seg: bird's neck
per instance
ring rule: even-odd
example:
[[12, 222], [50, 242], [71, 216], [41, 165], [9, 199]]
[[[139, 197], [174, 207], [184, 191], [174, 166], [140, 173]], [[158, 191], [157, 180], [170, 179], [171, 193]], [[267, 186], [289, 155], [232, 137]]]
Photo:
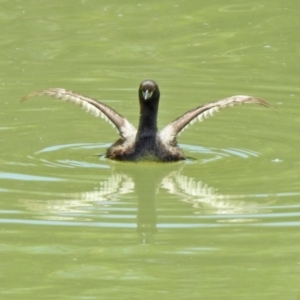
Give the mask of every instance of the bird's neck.
[[152, 105], [141, 107], [138, 131], [137, 135], [140, 136], [146, 137], [147, 136], [155, 136], [157, 132], [157, 120], [158, 104], [156, 105]]

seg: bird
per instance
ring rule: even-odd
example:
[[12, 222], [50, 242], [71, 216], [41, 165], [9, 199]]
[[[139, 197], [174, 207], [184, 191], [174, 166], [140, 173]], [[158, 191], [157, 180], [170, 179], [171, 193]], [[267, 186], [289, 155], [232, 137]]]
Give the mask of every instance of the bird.
[[183, 130], [196, 121], [202, 121], [206, 118], [212, 116], [217, 112], [225, 108], [242, 104], [256, 104], [267, 107], [271, 106], [268, 102], [262, 99], [250, 96], [242, 95], [233, 96], [217, 101], [208, 103], [197, 107], [188, 111], [177, 118], [160, 130], [158, 130], [157, 123], [157, 118], [160, 96], [160, 90], [158, 84], [153, 80], [148, 79], [141, 82], [139, 86], [138, 93], [140, 112], [138, 129], [133, 125], [127, 119], [112, 108], [98, 100], [93, 99], [62, 88], [51, 88], [34, 92], [22, 98], [21, 101], [38, 96], [48, 96], [76, 104], [95, 116], [103, 118], [110, 123], [116, 128], [120, 135], [119, 139], [108, 148], [106, 152], [106, 158], [113, 160], [120, 161], [136, 162], [143, 161], [174, 162], [187, 159], [178, 145], [177, 141], [177, 137]]

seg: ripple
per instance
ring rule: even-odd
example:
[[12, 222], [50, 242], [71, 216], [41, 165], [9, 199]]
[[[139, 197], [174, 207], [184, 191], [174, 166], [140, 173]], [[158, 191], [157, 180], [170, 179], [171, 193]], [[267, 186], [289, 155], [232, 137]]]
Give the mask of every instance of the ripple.
[[59, 159], [55, 161], [57, 162], [52, 162], [48, 160], [44, 159], [40, 159], [40, 161], [44, 163], [44, 165], [52, 167], [56, 167], [75, 168], [95, 168], [108, 169], [111, 168], [107, 165], [103, 164], [92, 163], [84, 161], [68, 160], [70, 159], [61, 160]]
[[[93, 159], [93, 161], [91, 162], [84, 159], [78, 160], [74, 159], [70, 159], [70, 157], [74, 156], [74, 152], [70, 153], [70, 151], [76, 151], [80, 152], [89, 150], [94, 149], [98, 149], [104, 151], [111, 145], [108, 144], [82, 143], [78, 143], [74, 144], [69, 144], [53, 145], [42, 149], [31, 156], [27, 157], [32, 160], [37, 160], [42, 163], [46, 166], [50, 167], [65, 168], [92, 168], [109, 169], [111, 166], [101, 163], [97, 163], [97, 161]], [[92, 156], [97, 156], [97, 160], [103, 156], [103, 154], [94, 154], [93, 152]], [[90, 152], [85, 157], [91, 157]], [[47, 155], [51, 155], [51, 159], [47, 158]], [[56, 156], [53, 156], [54, 152]]]
[[[53, 145], [42, 149], [33, 155], [27, 157], [31, 160], [37, 160], [47, 166], [52, 167], [75, 168], [91, 168], [110, 169], [111, 166], [102, 162], [106, 160], [104, 154], [106, 150], [111, 144], [109, 143], [74, 143], [68, 144]], [[188, 144], [180, 144], [180, 147], [183, 149], [187, 156], [187, 163], [208, 163], [228, 157], [237, 157], [245, 159], [252, 157], [259, 157], [259, 153], [248, 149], [228, 148], [220, 148], [206, 147]], [[91, 158], [91, 156], [98, 157], [91, 160], [93, 161], [86, 161], [84, 158], [79, 160], [74, 159], [70, 159], [70, 157], [74, 157], [74, 151], [80, 153], [81, 158], [84, 157]], [[91, 154], [90, 150], [94, 150], [96, 149], [103, 153], [101, 154], [95, 154], [95, 152]], [[200, 154], [200, 157], [194, 158], [192, 154]], [[51, 155], [51, 158], [47, 158], [47, 155]]]
[[[171, 222], [160, 223], [156, 224], [156, 228], [161, 229], [178, 229], [201, 228], [217, 228], [231, 226], [229, 227], [244, 225], [242, 226], [275, 227], [284, 227], [288, 226], [295, 227], [300, 227], [300, 222], [297, 220], [292, 220], [286, 217], [299, 217], [299, 214], [275, 214], [272, 213], [268, 214], [260, 214], [238, 215], [231, 215], [220, 218], [214, 215], [208, 216], [201, 216], [193, 219], [191, 216], [177, 216], [178, 220]], [[133, 215], [126, 218], [123, 216], [116, 216], [117, 222], [104, 222], [105, 217], [100, 217], [101, 221], [96, 221], [97, 217], [83, 221], [63, 219], [60, 220], [56, 219], [52, 220], [38, 219], [39, 220], [33, 219], [5, 218], [0, 218], [0, 224], [17, 224], [39, 226], [51, 226], [84, 227], [112, 228], [133, 229], [137, 228], [137, 224], [131, 221], [137, 217]], [[212, 222], [209, 223], [202, 221], [208, 219]], [[278, 221], [278, 217], [284, 219]], [[126, 223], [125, 219], [129, 219]], [[268, 219], [272, 219], [269, 222]], [[182, 220], [186, 220], [183, 223]], [[190, 222], [186, 221], [190, 220]]]
[[0, 130], [8, 130], [13, 129], [13, 127], [0, 127]]
[[75, 226], [94, 227], [115, 228], [136, 228], [135, 224], [129, 223], [121, 223], [99, 222], [89, 222], [67, 221], [60, 221], [54, 220], [56, 221], [46, 220], [34, 220], [12, 219], [0, 219], [0, 223], [5, 224], [18, 224], [35, 225], [56, 226]]
[[222, 12], [230, 13], [235, 12], [244, 12], [255, 11], [260, 10], [264, 8], [264, 5], [256, 4], [241, 4], [239, 5], [231, 5], [219, 8], [219, 11]]
[[30, 181], [48, 181], [46, 182], [53, 181], [51, 182], [58, 181], [63, 181], [64, 179], [59, 178], [55, 177], [37, 176], [25, 174], [13, 173], [8, 173], [0, 172], [0, 179], [9, 179], [13, 180]]
[[110, 146], [110, 144], [100, 144], [82, 143], [78, 143], [74, 144], [71, 144], [55, 145], [48, 147], [45, 148], [35, 153], [38, 154], [48, 152], [52, 152], [64, 149], [89, 149], [102, 148], [106, 148]]
[[234, 156], [239, 157], [245, 159], [247, 159], [251, 157], [259, 157], [260, 153], [248, 149], [228, 148], [229, 149], [224, 148], [220, 148], [206, 147], [191, 145], [184, 144], [180, 144], [180, 146], [183, 150], [188, 151], [191, 153], [194, 153], [207, 155], [211, 156], [208, 158], [204, 158], [202, 159], [202, 163], [206, 163], [221, 159], [227, 157]]
[[64, 164], [68, 166], [78, 167], [85, 168], [105, 168], [109, 169], [109, 166], [101, 164], [91, 163], [83, 161], [67, 160], [58, 160], [58, 162]]

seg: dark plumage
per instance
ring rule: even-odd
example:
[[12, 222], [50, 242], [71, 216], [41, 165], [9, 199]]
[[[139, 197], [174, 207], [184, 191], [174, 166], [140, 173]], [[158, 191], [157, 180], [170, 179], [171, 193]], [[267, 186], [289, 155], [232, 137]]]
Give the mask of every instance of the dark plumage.
[[61, 88], [55, 88], [34, 92], [23, 98], [22, 101], [35, 96], [47, 95], [65, 101], [75, 103], [94, 115], [102, 117], [111, 123], [120, 132], [120, 138], [107, 150], [106, 157], [114, 160], [127, 161], [149, 160], [166, 162], [177, 161], [185, 159], [184, 155], [177, 144], [177, 135], [188, 125], [197, 120], [201, 121], [205, 118], [209, 117], [220, 110], [227, 107], [247, 103], [257, 104], [268, 107], [270, 106], [267, 102], [261, 99], [248, 96], [234, 96], [194, 108], [176, 119], [159, 131], [157, 128], [157, 117], [160, 94], [159, 88], [155, 81], [149, 80], [145, 80], [140, 84], [138, 93], [140, 106], [140, 114], [138, 130], [124, 117], [108, 106], [98, 101]]

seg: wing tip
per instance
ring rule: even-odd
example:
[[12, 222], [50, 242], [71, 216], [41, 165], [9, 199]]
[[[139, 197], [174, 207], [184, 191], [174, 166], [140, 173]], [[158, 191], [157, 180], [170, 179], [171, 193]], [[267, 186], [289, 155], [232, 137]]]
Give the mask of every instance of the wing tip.
[[49, 96], [54, 96], [59, 93], [63, 93], [67, 92], [67, 90], [63, 88], [48, 88], [50, 89], [46, 89], [38, 91], [33, 92], [25, 96], [20, 99], [20, 102], [23, 102], [31, 98], [39, 96], [44, 96], [42, 95]]
[[261, 98], [252, 97], [255, 101], [254, 105], [255, 104], [257, 104], [262, 106], [268, 108], [272, 109], [274, 112], [278, 113], [278, 107]]
[[257, 104], [268, 108], [272, 108], [274, 109], [277, 107], [267, 101], [261, 98], [256, 97], [247, 95], [236, 95], [229, 98], [227, 99], [233, 98], [240, 99], [235, 102], [240, 102], [240, 104]]

